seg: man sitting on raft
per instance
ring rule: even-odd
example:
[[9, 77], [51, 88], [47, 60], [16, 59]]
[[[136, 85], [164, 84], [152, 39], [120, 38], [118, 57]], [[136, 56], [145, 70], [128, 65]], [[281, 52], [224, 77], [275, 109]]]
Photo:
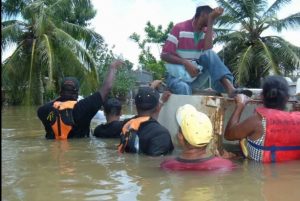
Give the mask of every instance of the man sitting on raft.
[[165, 66], [167, 71], [166, 83], [171, 92], [175, 94], [192, 95], [192, 90], [197, 89], [207, 88], [207, 82], [210, 75], [212, 84], [212, 88], [219, 93], [227, 92], [229, 97], [233, 97], [237, 94], [245, 94], [250, 97], [252, 96], [252, 91], [245, 89], [239, 89], [234, 87], [233, 82], [233, 75], [224, 64], [216, 53], [212, 50], [213, 46], [213, 26], [215, 19], [222, 15], [224, 9], [219, 7], [214, 9], [208, 6], [198, 6], [193, 18], [177, 24], [174, 26], [165, 43], [161, 55], [161, 59], [166, 62], [167, 62]]

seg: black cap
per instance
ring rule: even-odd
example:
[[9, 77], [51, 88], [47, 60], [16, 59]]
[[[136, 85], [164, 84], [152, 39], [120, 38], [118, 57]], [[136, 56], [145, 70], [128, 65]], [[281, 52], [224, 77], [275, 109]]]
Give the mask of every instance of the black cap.
[[61, 91], [76, 92], [80, 91], [79, 90], [79, 81], [74, 77], [65, 77], [62, 82], [61, 89]]
[[137, 94], [135, 97], [135, 102], [137, 109], [145, 110], [149, 110], [154, 108], [158, 105], [159, 99], [159, 93], [155, 89], [148, 87], [140, 87]]

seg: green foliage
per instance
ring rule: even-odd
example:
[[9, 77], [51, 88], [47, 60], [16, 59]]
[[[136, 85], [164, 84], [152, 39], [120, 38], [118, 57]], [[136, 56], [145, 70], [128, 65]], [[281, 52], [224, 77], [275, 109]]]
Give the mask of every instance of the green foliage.
[[215, 29], [217, 36], [214, 42], [225, 44], [224, 49], [218, 53], [225, 63], [235, 75], [238, 84], [250, 87], [260, 87], [260, 78], [269, 75], [271, 72], [276, 74], [287, 75], [300, 67], [300, 48], [291, 44], [278, 36], [265, 36], [264, 32], [270, 28], [279, 32], [283, 29], [294, 28], [299, 27], [300, 21], [300, 13], [293, 14], [283, 19], [278, 19], [276, 15], [283, 6], [290, 2], [290, 0], [276, 0], [268, 9], [266, 0], [241, 1], [239, 0], [217, 0], [218, 4], [225, 9], [224, 13], [218, 20], [219, 29]]
[[116, 79], [111, 93], [113, 97], [117, 97], [122, 100], [125, 100], [131, 88], [132, 90], [133, 88], [135, 83], [135, 79], [132, 75], [131, 70], [125, 69], [127, 68], [121, 68], [117, 73]]
[[158, 50], [159, 50], [159, 54], [161, 52], [161, 48], [167, 38], [168, 34], [172, 28], [174, 23], [170, 22], [166, 30], [162, 30], [162, 26], [160, 25], [156, 28], [149, 22], [147, 22], [145, 29], [144, 29], [146, 33], [146, 39], [142, 40], [141, 39], [140, 35], [136, 34], [138, 33], [133, 33], [130, 37], [133, 41], [137, 43], [141, 52], [139, 56], [139, 63], [142, 67], [144, 69], [152, 73], [153, 73], [153, 78], [156, 79], [162, 79], [164, 76], [165, 72], [164, 63], [158, 59], [158, 62], [151, 52], [151, 46], [149, 45], [156, 45]]
[[[10, 90], [12, 94], [19, 93], [22, 100], [11, 101], [17, 103], [25, 101], [28, 104], [41, 104], [43, 99], [48, 99], [59, 92], [60, 83], [64, 76], [73, 76], [78, 77], [83, 84], [80, 88], [86, 95], [96, 90], [98, 86], [98, 82], [96, 70], [96, 64], [92, 56], [87, 50], [92, 46], [103, 43], [103, 38], [92, 30], [85, 27], [90, 19], [94, 17], [96, 13], [92, 6], [90, 0], [36, 0], [32, 1], [24, 0], [7, 0], [2, 2], [1, 14], [6, 20], [1, 22], [2, 40], [1, 51], [11, 46], [11, 44], [16, 44], [17, 47], [13, 54], [3, 62], [2, 75], [3, 87]], [[4, 82], [5, 77], [10, 77], [10, 80]], [[22, 91], [17, 91], [18, 88], [22, 88]], [[10, 19], [14, 17], [18, 17], [15, 19]]]
[[173, 22], [170, 22], [167, 28], [168, 29], [162, 30], [162, 26], [160, 25], [156, 28], [148, 21], [146, 25], [145, 29], [144, 29], [147, 35], [146, 40], [149, 43], [153, 43], [161, 45], [163, 45], [166, 40], [168, 36], [169, 31], [170, 32], [174, 25], [173, 26]]
[[[115, 80], [110, 96], [120, 98], [118, 99], [125, 100], [130, 90], [132, 90], [135, 84], [135, 78], [133, 77], [132, 70], [133, 64], [127, 60], [125, 60], [125, 66], [122, 67], [118, 69]], [[100, 82], [104, 83], [103, 82], [106, 76], [110, 64], [114, 58], [110, 57], [111, 58], [107, 58], [106, 62], [100, 67], [102, 68], [98, 68], [99, 78], [100, 76]]]
[[[125, 65], [119, 69], [118, 69], [113, 87], [110, 96], [117, 97], [123, 100], [125, 100], [129, 92], [134, 86], [136, 81], [132, 74], [132, 70], [133, 65], [130, 61], [126, 60], [125, 61]], [[102, 84], [105, 78], [110, 64], [117, 56], [114, 55], [113, 51], [108, 48], [107, 44], [98, 44], [90, 49], [90, 54], [94, 57], [97, 64], [97, 71], [100, 82]]]

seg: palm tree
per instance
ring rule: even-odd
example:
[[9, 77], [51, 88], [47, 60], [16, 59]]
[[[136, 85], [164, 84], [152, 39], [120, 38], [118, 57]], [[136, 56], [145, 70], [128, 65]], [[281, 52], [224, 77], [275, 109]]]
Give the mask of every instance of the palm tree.
[[264, 31], [271, 29], [279, 32], [284, 29], [297, 27], [300, 23], [300, 13], [293, 14], [283, 19], [278, 19], [276, 13], [285, 5], [292, 1], [290, 0], [276, 0], [269, 8], [266, 0], [217, 0], [218, 4], [224, 8], [224, 13], [218, 20], [219, 29], [216, 29], [217, 37], [214, 42], [220, 42], [225, 44], [224, 48], [219, 54], [225, 60], [225, 64], [232, 70], [237, 78], [238, 84], [250, 87], [258, 87], [260, 84], [260, 78], [269, 75], [270, 72], [281, 75], [285, 73], [292, 72], [295, 68], [299, 68], [300, 60], [300, 48], [292, 44], [280, 37], [275, 35], [264, 36]]
[[16, 97], [15, 103], [19, 103], [25, 100], [29, 104], [41, 104], [43, 101], [43, 95], [44, 91], [58, 91], [61, 79], [65, 76], [77, 76], [90, 91], [96, 89], [98, 81], [96, 70], [96, 65], [94, 60], [87, 50], [90, 46], [104, 42], [102, 37], [90, 29], [86, 28], [88, 20], [94, 17], [96, 13], [89, 0], [7, 0], [2, 2], [1, 17], [9, 19], [1, 22], [2, 38], [1, 53], [12, 44], [16, 44], [16, 48], [12, 55], [3, 62], [2, 69], [2, 82], [5, 87], [10, 89], [11, 93]]

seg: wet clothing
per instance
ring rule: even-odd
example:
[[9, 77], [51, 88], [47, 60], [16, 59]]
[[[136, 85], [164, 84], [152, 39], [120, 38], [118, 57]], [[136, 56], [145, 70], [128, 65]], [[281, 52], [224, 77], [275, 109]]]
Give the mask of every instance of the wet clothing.
[[[249, 154], [252, 159], [264, 162], [278, 162], [290, 160], [300, 160], [300, 112], [288, 112], [274, 109], [270, 109], [261, 107], [256, 109], [256, 112], [261, 115], [266, 122], [264, 129], [265, 137], [264, 135], [259, 139], [255, 141], [247, 141], [249, 147], [252, 146], [249, 150]], [[250, 153], [255, 151], [257, 151], [256, 153], [262, 153], [259, 158], [256, 154]], [[263, 143], [260, 139], [264, 138]], [[258, 144], [257, 141], [261, 141]]]
[[94, 135], [95, 137], [104, 138], [120, 138], [120, 134], [123, 126], [124, 125], [124, 121], [112, 121], [112, 122], [104, 124], [99, 125], [95, 128], [93, 136]]
[[201, 159], [190, 160], [178, 158], [167, 159], [160, 164], [160, 167], [165, 170], [180, 171], [208, 171], [219, 170], [221, 171], [232, 170], [235, 166], [230, 160], [221, 158], [222, 157], [216, 157], [212, 156], [212, 157]]
[[264, 117], [262, 120], [263, 131], [264, 131], [262, 135], [259, 139], [255, 140], [251, 140], [248, 136], [246, 141], [247, 143], [247, 147], [249, 155], [248, 157], [256, 161], [262, 161], [263, 157], [263, 150], [259, 149], [257, 149], [250, 144], [251, 143], [261, 146], [265, 145], [264, 144], [266, 132], [266, 121]]
[[[138, 143], [137, 148], [138, 146], [138, 153], [142, 153], [147, 155], [154, 156], [164, 155], [169, 153], [172, 152], [174, 148], [172, 143], [171, 136], [168, 130], [157, 122], [154, 118], [149, 118], [145, 121], [139, 121], [141, 122], [138, 126], [136, 125], [132, 126], [138, 128], [136, 132], [135, 131], [135, 135], [137, 135]], [[133, 122], [133, 118], [134, 119], [140, 118], [136, 116], [132, 118], [126, 123]], [[129, 153], [131, 149], [125, 149], [125, 151], [130, 150], [128, 151]], [[122, 144], [122, 140], [120, 144], [121, 146]], [[125, 127], [124, 130], [126, 130]]]
[[59, 101], [55, 101], [53, 104], [52, 110], [48, 116], [47, 119], [49, 122], [51, 126], [55, 136], [55, 139], [60, 140], [64, 140], [68, 138], [68, 136], [74, 125], [73, 110], [74, 107], [77, 103], [77, 101], [65, 101], [63, 102]]
[[199, 33], [194, 31], [192, 24], [192, 19], [186, 21], [176, 24], [173, 28], [167, 39], [163, 48], [162, 52], [172, 54], [191, 61], [196, 60], [198, 65], [194, 65], [202, 72], [198, 76], [191, 78], [189, 74], [185, 69], [184, 65], [166, 63], [165, 68], [166, 66], [167, 71], [166, 80], [168, 87], [172, 93], [178, 94], [191, 95], [193, 90], [197, 90], [207, 88], [209, 87], [209, 81], [212, 85], [211, 87], [218, 92], [224, 92], [225, 90], [223, 86], [220, 81], [225, 76], [229, 81], [233, 82], [233, 75], [220, 59], [218, 55], [214, 51], [210, 50], [204, 50], [205, 40], [204, 42], [205, 30]]
[[[68, 136], [68, 140], [70, 138], [76, 138], [89, 137], [90, 131], [90, 123], [92, 119], [101, 107], [103, 104], [102, 98], [100, 92], [95, 92], [95, 93], [77, 102], [77, 103], [74, 107], [72, 113], [73, 113], [74, 125]], [[46, 133], [45, 137], [48, 139], [55, 139], [55, 136], [51, 127], [50, 121], [47, 118], [53, 109], [53, 106], [54, 100], [38, 108], [37, 113], [37, 114], [39, 118], [42, 122], [45, 128]], [[61, 98], [58, 98], [56, 101], [68, 101]]]

